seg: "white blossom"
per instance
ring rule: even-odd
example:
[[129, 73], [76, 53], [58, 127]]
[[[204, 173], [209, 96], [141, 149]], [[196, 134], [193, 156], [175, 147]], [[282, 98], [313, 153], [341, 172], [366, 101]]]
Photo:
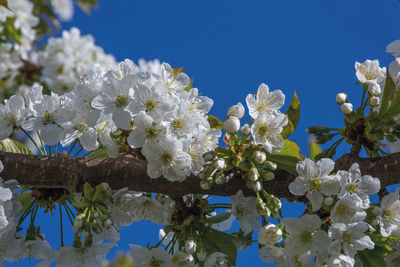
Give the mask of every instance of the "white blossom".
[[152, 248], [153, 249], [144, 248], [140, 246], [136, 245], [132, 245], [130, 244], [131, 251], [129, 255], [132, 257], [133, 262], [133, 266], [142, 267], [151, 267], [155, 266], [162, 267], [168, 267], [172, 266], [171, 263], [171, 257], [162, 247]]
[[240, 227], [245, 233], [249, 233], [254, 230], [259, 230], [261, 226], [259, 222], [261, 218], [257, 211], [256, 206], [256, 197], [244, 197], [241, 190], [236, 193], [238, 194], [231, 196], [232, 211], [232, 215], [238, 219], [240, 223]]
[[311, 159], [306, 159], [297, 163], [296, 169], [299, 176], [297, 177], [295, 181], [289, 184], [289, 189], [292, 194], [300, 196], [306, 194], [306, 196], [310, 201], [312, 205], [313, 211], [320, 210], [324, 197], [323, 195], [328, 196], [336, 195], [339, 190], [339, 182], [336, 176], [330, 175], [334, 168], [334, 161], [328, 158], [324, 158], [315, 163]]
[[285, 96], [281, 90], [269, 91], [269, 87], [263, 83], [259, 86], [256, 97], [250, 94], [246, 97], [246, 102], [249, 109], [250, 116], [254, 119], [258, 118], [264, 113], [269, 110], [277, 110], [281, 108], [284, 104], [285, 100]]
[[378, 219], [380, 227], [380, 231], [383, 237], [387, 237], [391, 235], [393, 231], [400, 230], [400, 207], [399, 194], [397, 189], [396, 192], [391, 193], [385, 196], [381, 199], [380, 206], [378, 209]]
[[282, 239], [282, 231], [279, 227], [279, 226], [272, 224], [268, 224], [264, 226], [263, 226], [259, 232], [258, 236], [258, 240], [260, 244], [262, 244], [266, 246], [272, 246], [281, 241]]

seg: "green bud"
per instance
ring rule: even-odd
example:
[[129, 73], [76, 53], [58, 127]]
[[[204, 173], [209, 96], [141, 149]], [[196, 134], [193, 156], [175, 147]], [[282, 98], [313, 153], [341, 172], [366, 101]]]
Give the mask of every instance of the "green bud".
[[216, 175], [215, 179], [215, 183], [219, 185], [224, 183], [225, 181], [225, 174], [222, 172], [218, 172]]
[[269, 181], [274, 179], [275, 178], [274, 173], [264, 169], [261, 169], [260, 171], [260, 175], [263, 180], [265, 181]]
[[273, 162], [269, 161], [265, 161], [264, 164], [265, 167], [273, 171], [277, 169], [277, 164]]
[[257, 168], [253, 168], [255, 167], [251, 168], [248, 174], [249, 179], [254, 182], [258, 180], [259, 176], [259, 172], [258, 172]]

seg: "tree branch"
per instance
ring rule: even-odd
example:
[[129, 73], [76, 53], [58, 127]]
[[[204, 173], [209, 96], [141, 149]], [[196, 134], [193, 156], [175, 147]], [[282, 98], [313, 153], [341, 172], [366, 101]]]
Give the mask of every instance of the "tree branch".
[[[106, 181], [114, 190], [126, 187], [133, 191], [162, 193], [175, 198], [187, 194], [206, 194], [224, 196], [231, 196], [242, 190], [245, 195], [254, 195], [253, 191], [247, 188], [245, 182], [241, 179], [239, 171], [230, 174], [229, 182], [222, 185], [215, 185], [209, 190], [200, 189], [198, 177], [192, 175], [182, 182], [171, 182], [161, 177], [157, 179], [150, 179], [146, 173], [146, 161], [127, 155], [117, 158], [100, 159], [84, 158], [51, 157], [16, 154], [0, 151], [0, 159], [3, 163], [4, 171], [0, 174], [5, 180], [15, 179], [22, 185], [26, 185], [38, 188], [63, 188], [73, 191], [79, 190], [86, 181], [94, 186]], [[336, 170], [342, 169], [346, 170], [355, 162], [359, 162], [362, 173], [381, 178], [382, 188], [400, 182], [400, 152], [379, 158], [360, 158], [346, 154], [336, 161]], [[295, 176], [278, 169], [275, 173], [275, 180], [263, 183], [266, 191], [278, 197], [293, 200], [297, 200], [288, 190], [288, 184], [294, 180]]]

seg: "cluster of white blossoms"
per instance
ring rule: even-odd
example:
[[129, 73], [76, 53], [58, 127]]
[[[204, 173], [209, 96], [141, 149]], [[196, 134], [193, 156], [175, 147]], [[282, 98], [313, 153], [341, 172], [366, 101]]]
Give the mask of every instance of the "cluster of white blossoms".
[[53, 37], [49, 38], [47, 43], [42, 50], [31, 56], [33, 62], [43, 67], [42, 71], [43, 79], [51, 91], [59, 94], [63, 94], [72, 90], [82, 74], [88, 71], [94, 64], [98, 64], [105, 70], [113, 68], [116, 64], [114, 57], [105, 53], [101, 47], [95, 45], [94, 38], [90, 35], [81, 35], [80, 30], [74, 27], [67, 31], [63, 31], [61, 37], [57, 38]]
[[[306, 195], [311, 203], [310, 211], [315, 214], [305, 214], [300, 219], [292, 218], [285, 218], [281, 220], [281, 224], [288, 235], [284, 241], [284, 247], [278, 245], [283, 239], [283, 231], [278, 225], [268, 224], [262, 227], [258, 236], [259, 243], [263, 245], [259, 253], [262, 260], [268, 263], [275, 263], [279, 266], [354, 266], [356, 253], [365, 249], [372, 250], [375, 245], [367, 232], [378, 232], [384, 237], [395, 236], [400, 237], [400, 204], [398, 191], [388, 194], [381, 201], [380, 206], [371, 205], [369, 196], [377, 193], [380, 188], [380, 180], [367, 175], [362, 176], [358, 164], [354, 163], [348, 171], [339, 170], [336, 174], [330, 174], [334, 168], [334, 162], [330, 159], [325, 158], [315, 163], [307, 158], [297, 164], [298, 177], [289, 186], [290, 192], [298, 196]], [[398, 260], [400, 255], [396, 247], [396, 251], [386, 257], [388, 266]], [[316, 214], [320, 209], [324, 212], [330, 211], [329, 221], [325, 221]], [[372, 225], [366, 222], [368, 209], [373, 212], [368, 213], [373, 219]]]
[[4, 105], [0, 104], [0, 140], [7, 138], [13, 130], [21, 128], [26, 131], [39, 132], [45, 143], [52, 146], [60, 142], [64, 146], [68, 146], [78, 139], [81, 146], [88, 151], [96, 150], [100, 144], [108, 148], [110, 156], [117, 155], [118, 146], [110, 134], [118, 129], [131, 131], [127, 139], [128, 144], [133, 148], [141, 149], [148, 162], [147, 174], [153, 179], [162, 176], [171, 181], [182, 181], [192, 173], [197, 174], [202, 170], [204, 163], [203, 154], [214, 149], [221, 134], [221, 130], [211, 129], [207, 118], [207, 114], [213, 103], [212, 99], [199, 95], [197, 88], [189, 88], [190, 78], [182, 72], [175, 72], [167, 63], [151, 62], [138, 66], [126, 59], [116, 70], [103, 71], [99, 66], [93, 67], [70, 92], [60, 95], [53, 91], [51, 95], [43, 94], [42, 86], [34, 85], [26, 99], [16, 94], [6, 101]]

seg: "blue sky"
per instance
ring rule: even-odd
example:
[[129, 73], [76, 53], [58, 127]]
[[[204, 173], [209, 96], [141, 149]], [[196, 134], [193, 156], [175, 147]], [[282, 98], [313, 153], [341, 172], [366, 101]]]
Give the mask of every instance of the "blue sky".
[[[88, 16], [78, 10], [72, 22], [62, 24], [65, 30], [75, 25], [85, 34], [92, 34], [100, 46], [120, 60], [127, 58], [136, 61], [140, 58], [149, 59], [157, 58], [170, 64], [174, 67], [184, 67], [185, 72], [194, 79], [194, 86], [216, 102], [210, 113], [224, 120], [227, 108], [239, 101], [244, 103], [247, 94], [256, 92], [259, 84], [263, 82], [269, 85], [271, 90], [280, 89], [285, 92], [288, 104], [295, 89], [301, 102], [301, 120], [295, 133], [289, 138], [297, 142], [304, 154], [308, 154], [308, 135], [304, 130], [311, 125], [340, 127], [343, 116], [334, 100], [336, 93], [343, 90], [348, 93], [350, 102], [358, 106], [361, 98], [361, 86], [356, 86], [354, 62], [369, 59], [379, 59], [381, 65], [388, 66], [393, 57], [385, 52], [386, 45], [400, 37], [398, 17], [400, 5], [396, 0], [338, 0], [334, 1], [318, 0], [289, 0], [285, 1], [271, 0], [238, 1], [230, 0], [178, 0], [162, 1], [116, 0], [110, 1], [100, 0], [98, 9]], [[159, 226], [147, 223], [139, 223], [122, 229], [120, 247], [112, 250], [110, 258], [114, 257], [118, 250], [127, 250], [127, 243], [136, 243], [144, 245], [157, 239]], [[257, 256], [257, 247], [253, 246], [246, 251], [239, 253], [238, 266], [265, 266]], [[51, 219], [47, 215], [42, 218], [44, 232], [48, 231], [49, 240], [58, 240], [57, 229], [51, 229], [58, 217]], [[298, 216], [301, 212], [301, 206], [291, 204], [284, 208], [287, 216]], [[27, 266], [27, 261], [5, 266]], [[341, 152], [346, 152], [348, 148], [344, 146]]]

